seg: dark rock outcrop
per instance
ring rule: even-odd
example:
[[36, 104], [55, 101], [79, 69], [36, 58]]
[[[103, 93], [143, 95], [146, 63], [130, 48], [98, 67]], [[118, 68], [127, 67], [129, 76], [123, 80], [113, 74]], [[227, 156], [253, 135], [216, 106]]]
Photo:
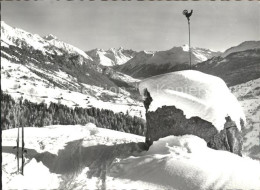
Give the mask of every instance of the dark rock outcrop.
[[[174, 106], [163, 106], [162, 108], [158, 108], [155, 112], [151, 112], [147, 110], [146, 117], [147, 123], [146, 144], [151, 145], [155, 141], [161, 138], [171, 135], [179, 136], [187, 134], [192, 134], [204, 139], [207, 143], [208, 147], [219, 150], [226, 150], [232, 152], [241, 156], [242, 146], [242, 137], [234, 122], [227, 116], [225, 125], [221, 131], [218, 131], [213, 124], [209, 122], [198, 117], [192, 117], [187, 119], [182, 110], [178, 109]], [[148, 108], [152, 100], [148, 93], [146, 98], [144, 102], [146, 108]]]
[[[218, 133], [211, 139], [210, 140], [207, 145], [212, 148], [214, 149], [221, 150], [226, 150], [239, 155], [241, 156], [242, 146], [243, 141], [242, 140], [242, 136], [238, 129], [237, 128], [236, 124], [232, 121], [230, 117], [228, 117], [230, 116], [226, 117], [226, 122], [224, 126], [224, 129], [222, 130]], [[240, 124], [243, 128], [244, 123], [242, 119]]]

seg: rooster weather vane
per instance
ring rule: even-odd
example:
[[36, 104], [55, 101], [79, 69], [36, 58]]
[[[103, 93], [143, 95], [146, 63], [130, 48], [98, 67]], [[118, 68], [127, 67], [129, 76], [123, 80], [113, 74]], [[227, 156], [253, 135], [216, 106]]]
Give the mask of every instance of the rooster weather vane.
[[192, 9], [189, 13], [187, 10], [184, 10], [183, 13], [183, 15], [185, 15], [188, 21], [189, 35], [189, 56], [190, 60], [189, 58], [190, 64], [190, 70], [191, 68], [191, 55], [190, 40], [190, 18], [193, 12], [193, 11]]
[[186, 9], [185, 11], [184, 9], [183, 14], [183, 16], [184, 14], [187, 18], [189, 22], [191, 16], [193, 12], [193, 11], [192, 9], [189, 13]]

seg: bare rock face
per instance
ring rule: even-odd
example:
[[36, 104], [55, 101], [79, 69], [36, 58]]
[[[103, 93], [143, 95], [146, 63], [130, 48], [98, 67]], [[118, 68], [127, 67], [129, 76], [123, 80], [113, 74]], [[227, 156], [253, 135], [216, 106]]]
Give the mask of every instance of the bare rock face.
[[147, 132], [146, 137], [147, 141], [156, 141], [160, 138], [165, 137], [171, 135], [179, 135], [192, 134], [200, 137], [206, 140], [207, 142], [217, 134], [216, 128], [209, 122], [202, 119], [198, 117], [193, 117], [187, 120], [182, 110], [178, 109], [174, 106], [163, 106], [162, 108], [158, 108], [155, 112], [147, 112], [146, 116], [147, 122]]
[[[159, 108], [154, 112], [147, 111], [146, 116], [147, 124], [146, 143], [150, 145], [155, 141], [159, 139], [167, 136], [172, 135], [178, 136], [188, 134], [192, 134], [204, 139], [207, 143], [208, 147], [219, 150], [226, 150], [241, 156], [242, 146], [242, 137], [234, 122], [228, 117], [226, 118], [226, 122], [223, 130], [219, 131], [209, 122], [198, 117], [192, 117], [187, 119], [182, 110], [178, 109], [174, 106], [164, 106]], [[149, 104], [152, 100], [148, 91], [146, 93], [146, 98], [144, 102], [147, 109]]]

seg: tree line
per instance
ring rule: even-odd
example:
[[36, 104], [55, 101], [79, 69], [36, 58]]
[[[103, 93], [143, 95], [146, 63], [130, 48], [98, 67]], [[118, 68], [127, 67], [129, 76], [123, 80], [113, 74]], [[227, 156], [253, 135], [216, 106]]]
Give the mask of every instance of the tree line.
[[83, 108], [79, 107], [71, 108], [65, 105], [61, 104], [52, 103], [48, 106], [44, 103], [37, 104], [21, 98], [16, 101], [9, 95], [4, 93], [1, 90], [1, 129], [4, 130], [19, 127], [17, 126], [32, 127], [41, 127], [51, 125], [74, 125], [79, 124], [84, 125], [90, 122], [95, 124], [97, 127], [110, 129], [118, 131], [140, 135], [144, 136], [146, 131], [145, 121], [141, 118], [135, 116], [133, 117], [127, 114], [121, 113], [115, 113], [110, 110], [95, 108], [96, 107], [88, 108]]

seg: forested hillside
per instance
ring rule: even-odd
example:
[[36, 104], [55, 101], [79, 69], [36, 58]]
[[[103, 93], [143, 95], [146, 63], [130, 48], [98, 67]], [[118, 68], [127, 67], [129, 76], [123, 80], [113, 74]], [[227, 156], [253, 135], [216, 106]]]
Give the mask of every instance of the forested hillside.
[[4, 94], [1, 90], [1, 126], [2, 130], [13, 128], [20, 126], [29, 127], [41, 127], [49, 125], [54, 125], [58, 124], [63, 125], [72, 125], [79, 124], [84, 125], [90, 122], [95, 124], [98, 127], [110, 129], [139, 135], [144, 135], [146, 130], [145, 125], [145, 121], [141, 118], [129, 116], [128, 114], [119, 113], [115, 113], [110, 110], [101, 109], [92, 107], [93, 108], [79, 108], [81, 107], [70, 108], [65, 105], [60, 104], [52, 103], [48, 106], [44, 103], [38, 104], [30, 102], [26, 99], [24, 100], [20, 99], [16, 102], [10, 95]]

